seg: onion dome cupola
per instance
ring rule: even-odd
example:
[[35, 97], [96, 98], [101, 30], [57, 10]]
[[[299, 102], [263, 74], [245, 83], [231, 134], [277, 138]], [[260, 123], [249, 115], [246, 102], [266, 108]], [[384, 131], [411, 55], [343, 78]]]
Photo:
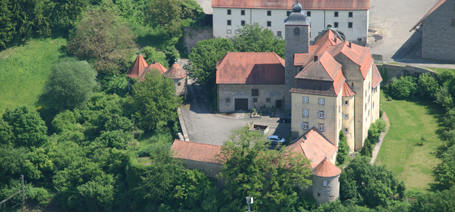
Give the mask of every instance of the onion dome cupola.
[[297, 0], [297, 2], [293, 7], [292, 11], [288, 17], [284, 21], [286, 25], [310, 25], [311, 21], [311, 18], [308, 18], [304, 12], [302, 8], [302, 6], [299, 2], [299, 0]]

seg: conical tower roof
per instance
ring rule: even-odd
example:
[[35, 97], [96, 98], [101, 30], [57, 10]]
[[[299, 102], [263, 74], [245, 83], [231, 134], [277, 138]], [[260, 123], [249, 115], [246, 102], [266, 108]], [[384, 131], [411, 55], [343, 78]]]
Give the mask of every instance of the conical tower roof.
[[182, 68], [180, 66], [177, 62], [175, 62], [168, 71], [163, 74], [166, 78], [167, 77], [175, 79], [181, 79], [186, 77], [187, 76], [187, 72]]
[[132, 78], [137, 78], [144, 70], [148, 65], [147, 63], [141, 54], [139, 54], [136, 59], [135, 61], [127, 73], [128, 76]]
[[153, 69], [157, 69], [160, 73], [162, 75], [166, 72], [168, 71], [164, 66], [157, 62], [154, 62], [148, 66], [143, 71], [139, 76], [138, 80], [141, 81], [143, 81], [145, 78], [146, 73], [150, 73]]
[[319, 163], [313, 170], [313, 174], [316, 176], [321, 177], [332, 177], [340, 175], [341, 171], [341, 169], [337, 167], [331, 162], [326, 158]]

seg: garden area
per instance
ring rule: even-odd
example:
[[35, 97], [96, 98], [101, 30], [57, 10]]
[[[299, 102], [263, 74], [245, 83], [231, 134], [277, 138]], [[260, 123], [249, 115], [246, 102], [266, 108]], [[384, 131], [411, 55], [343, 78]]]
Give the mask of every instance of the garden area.
[[430, 101], [418, 101], [396, 100], [387, 101], [383, 92], [381, 90], [381, 108], [387, 113], [391, 126], [383, 142], [375, 165], [384, 165], [396, 174], [398, 179], [404, 181], [408, 190], [417, 191], [424, 191], [428, 189], [436, 183], [433, 175], [433, 170], [441, 161], [435, 154], [439, 146], [443, 145], [439, 131], [442, 126], [441, 118], [444, 117], [444, 109], [435, 103]]

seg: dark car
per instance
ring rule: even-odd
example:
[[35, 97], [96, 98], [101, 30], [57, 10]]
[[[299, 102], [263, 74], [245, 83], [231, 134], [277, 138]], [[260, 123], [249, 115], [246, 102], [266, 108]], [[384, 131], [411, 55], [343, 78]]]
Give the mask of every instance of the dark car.
[[281, 115], [280, 117], [280, 121], [284, 123], [285, 122], [291, 122], [291, 115]]

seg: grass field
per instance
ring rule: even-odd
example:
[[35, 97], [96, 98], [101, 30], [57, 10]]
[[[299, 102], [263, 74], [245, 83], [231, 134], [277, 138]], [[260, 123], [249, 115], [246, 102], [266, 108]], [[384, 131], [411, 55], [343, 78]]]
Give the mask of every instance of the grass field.
[[35, 104], [49, 75], [51, 67], [57, 62], [60, 56], [65, 54], [60, 50], [62, 46], [66, 46], [66, 40], [61, 38], [52, 39], [48, 38], [46, 39], [33, 39], [24, 45], [10, 48], [0, 52], [0, 115], [7, 108], [15, 108], [19, 106], [27, 106], [32, 108], [36, 108]]
[[[418, 191], [424, 191], [431, 188], [435, 182], [432, 175], [433, 169], [437, 164], [441, 162], [435, 155], [436, 150], [443, 142], [439, 137], [438, 132], [444, 112], [442, 108], [430, 101], [413, 102], [401, 100], [386, 101], [384, 95], [381, 90], [381, 107], [386, 113], [390, 121], [391, 126], [385, 138], [376, 161], [376, 165], [384, 165], [390, 170], [397, 174], [398, 179], [404, 181], [407, 190]], [[423, 135], [425, 140], [422, 146], [417, 144]]]

